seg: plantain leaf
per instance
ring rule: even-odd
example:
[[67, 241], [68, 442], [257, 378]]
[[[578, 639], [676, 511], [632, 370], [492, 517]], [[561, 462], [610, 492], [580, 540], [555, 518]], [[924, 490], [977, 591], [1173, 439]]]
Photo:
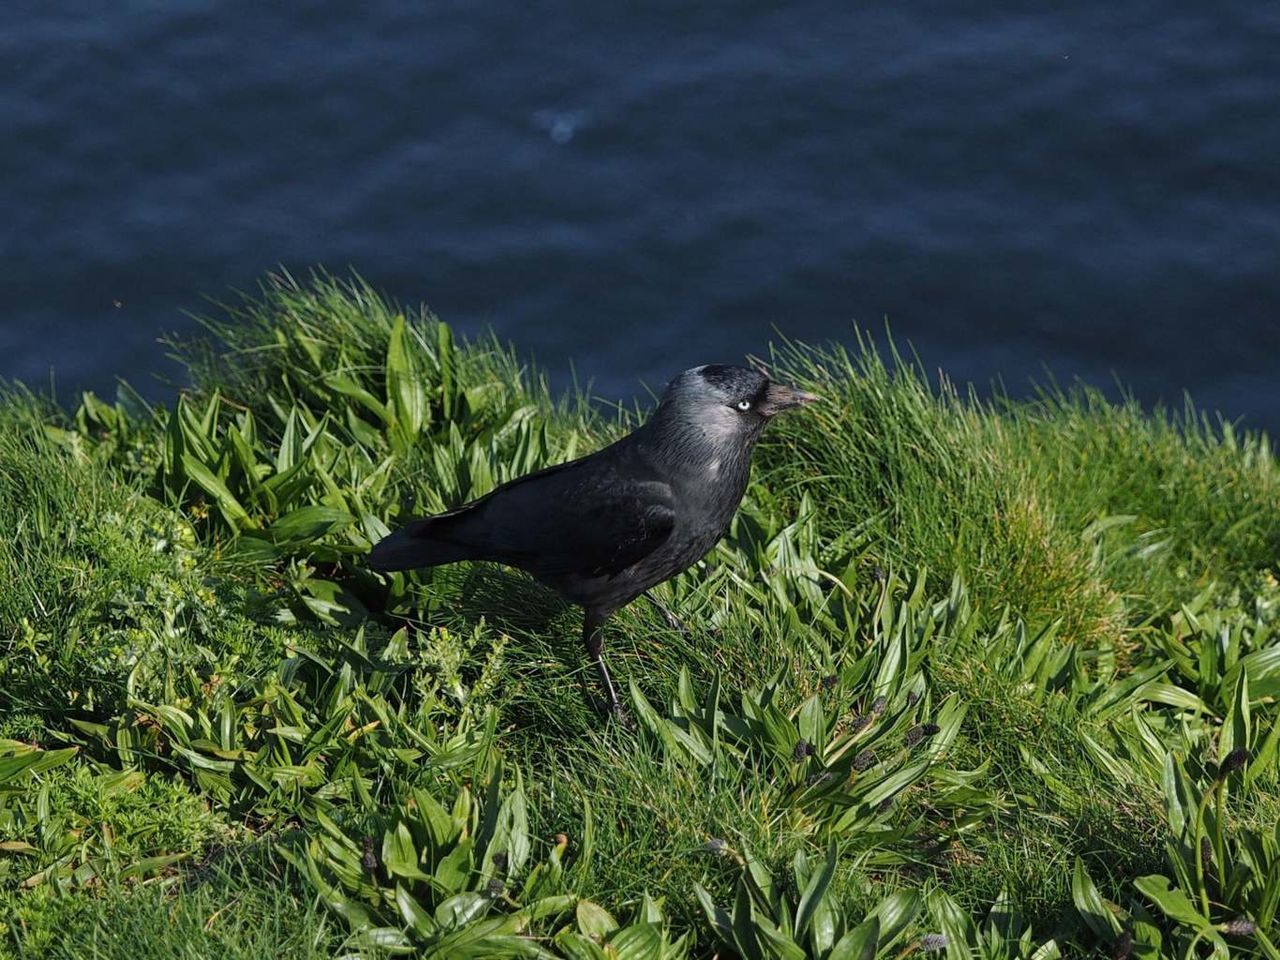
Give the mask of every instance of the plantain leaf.
[[795, 916], [795, 930], [797, 938], [803, 937], [811, 921], [814, 912], [825, 896], [835, 870], [836, 862], [836, 852], [835, 841], [831, 840], [828, 845], [826, 858], [821, 868], [812, 875], [800, 899]]
[[825, 960], [875, 960], [878, 949], [880, 934], [880, 921], [874, 915], [844, 935], [832, 948]]
[[602, 907], [592, 901], [584, 899], [578, 902], [576, 909], [576, 919], [578, 928], [583, 935], [601, 941], [618, 928], [618, 923], [610, 913]]
[[1163, 913], [1171, 919], [1188, 925], [1208, 936], [1212, 931], [1212, 922], [1201, 914], [1182, 890], [1174, 886], [1166, 877], [1158, 875], [1149, 875], [1138, 878], [1134, 882], [1136, 887]]
[[214, 500], [226, 521], [234, 529], [260, 527], [259, 522], [252, 518], [224, 483], [202, 463], [190, 454], [182, 453], [181, 458], [182, 468], [186, 475]]
[[427, 401], [422, 377], [415, 364], [408, 343], [408, 334], [404, 315], [397, 315], [389, 337], [386, 361], [386, 389], [388, 404], [393, 416], [393, 426], [405, 448], [413, 444], [421, 432], [426, 419]]
[[329, 506], [317, 504], [296, 509], [284, 515], [261, 532], [275, 544], [304, 543], [344, 529], [355, 521], [354, 517], [345, 511]]
[[608, 954], [618, 960], [649, 960], [660, 957], [663, 944], [661, 924], [656, 923], [636, 923], [619, 930], [608, 941]]
[[1075, 861], [1072, 878], [1072, 896], [1077, 912], [1096, 936], [1109, 943], [1122, 932], [1120, 923], [1105, 903], [1085, 869], [1082, 861], [1078, 856]]

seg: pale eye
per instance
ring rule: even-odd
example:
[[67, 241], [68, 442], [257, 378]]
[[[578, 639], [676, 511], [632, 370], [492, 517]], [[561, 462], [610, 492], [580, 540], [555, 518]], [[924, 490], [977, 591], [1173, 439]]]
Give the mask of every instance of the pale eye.
[[738, 410], [745, 412], [751, 409], [751, 401], [747, 400], [740, 400], [736, 405]]

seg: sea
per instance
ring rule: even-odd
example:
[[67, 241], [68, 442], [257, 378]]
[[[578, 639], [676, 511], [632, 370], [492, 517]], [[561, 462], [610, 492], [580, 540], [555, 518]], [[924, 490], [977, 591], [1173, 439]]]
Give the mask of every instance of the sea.
[[577, 381], [607, 400], [642, 396], [684, 367], [765, 352], [771, 339], [852, 343], [859, 329], [913, 350], [927, 371], [1020, 395], [1051, 379], [1129, 391], [1146, 405], [1194, 402], [1248, 428], [1280, 427], [1280, 3], [1129, 0], [1069, 3], [633, 2], [196, 2], [192, 0], [8, 0], [0, 27], [0, 377], [54, 390], [68, 404], [85, 388], [110, 394], [118, 377], [159, 398], [181, 384], [160, 337], [185, 332], [233, 291], [252, 291], [269, 270], [355, 272], [402, 303], [424, 303], [466, 335], [494, 330], [563, 386]]

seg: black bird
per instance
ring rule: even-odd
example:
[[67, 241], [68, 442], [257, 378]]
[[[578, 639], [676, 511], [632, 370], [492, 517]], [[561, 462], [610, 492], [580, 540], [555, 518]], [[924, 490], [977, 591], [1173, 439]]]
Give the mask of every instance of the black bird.
[[768, 421], [776, 414], [819, 398], [794, 387], [771, 381], [764, 373], [738, 366], [714, 364], [686, 370], [669, 383], [651, 417], [635, 431], [596, 453], [517, 478], [475, 501], [439, 515], [416, 520], [375, 544], [369, 558], [374, 570], [395, 571], [469, 560], [495, 561], [524, 570], [584, 610], [582, 639], [598, 673], [612, 712], [623, 712], [603, 657], [603, 624], [612, 614], [650, 588], [682, 572], [703, 557], [725, 533], [747, 487], [752, 449]]

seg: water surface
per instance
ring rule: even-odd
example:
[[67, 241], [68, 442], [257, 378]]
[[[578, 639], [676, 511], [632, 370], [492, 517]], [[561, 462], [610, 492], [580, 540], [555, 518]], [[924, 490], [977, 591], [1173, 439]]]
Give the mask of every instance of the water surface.
[[1128, 382], [1145, 401], [1195, 399], [1249, 425], [1280, 428], [1280, 176], [1280, 7], [1273, 4], [1093, 3], [1053, 6], [938, 3], [867, 7], [829, 3], [482, 4], [455, 2], [274, 5], [200, 2], [42, 3], [12, 2], [0, 31], [0, 202], [0, 375], [45, 383], [53, 367], [62, 397], [86, 386], [107, 390], [116, 374], [163, 394], [161, 331], [188, 329], [203, 295], [250, 287], [271, 267], [354, 269], [399, 299], [424, 302], [465, 332], [493, 327], [567, 383], [571, 364], [605, 396], [627, 396], [685, 366], [762, 349], [774, 327], [797, 339], [850, 339], [853, 322], [911, 340], [925, 362], [963, 380], [1001, 378], [1017, 392], [1046, 366], [1064, 378]]

